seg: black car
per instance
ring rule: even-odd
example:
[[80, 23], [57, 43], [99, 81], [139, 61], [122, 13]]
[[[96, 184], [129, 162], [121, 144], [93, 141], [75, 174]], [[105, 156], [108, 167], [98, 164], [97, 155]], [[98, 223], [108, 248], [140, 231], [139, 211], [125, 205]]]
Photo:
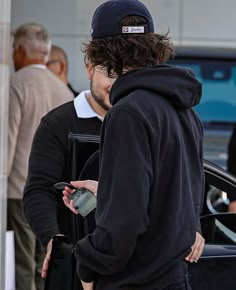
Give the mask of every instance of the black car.
[[202, 234], [206, 242], [203, 254], [198, 263], [190, 264], [190, 276], [193, 290], [236, 290], [236, 213], [227, 213], [227, 206], [228, 202], [227, 193], [231, 193], [232, 195], [236, 195], [236, 178], [221, 168], [205, 160], [204, 165], [205, 177], [207, 185], [205, 195], [205, 203], [206, 207], [205, 211], [201, 216], [201, 220]]
[[205, 159], [209, 160], [226, 169], [227, 157], [227, 148], [233, 125], [236, 121], [236, 50], [227, 48], [199, 47], [176, 47], [176, 58], [172, 60], [171, 59], [170, 64], [188, 67], [194, 71], [196, 76], [203, 84], [203, 93], [201, 102], [195, 109], [203, 123], [205, 132], [204, 147], [204, 155]]
[[[206, 243], [203, 254], [197, 263], [190, 264], [190, 277], [193, 290], [236, 290], [236, 213], [227, 213], [227, 209], [229, 202], [227, 194], [236, 195], [236, 177], [232, 176], [222, 168], [204, 159], [204, 168], [206, 185], [204, 201], [201, 216], [202, 235], [205, 239]], [[69, 138], [70, 150], [71, 154], [69, 160], [73, 173], [74, 180], [79, 179], [94, 179], [98, 174], [99, 167], [98, 162], [99, 157], [98, 152], [100, 138], [98, 136], [70, 134]]]

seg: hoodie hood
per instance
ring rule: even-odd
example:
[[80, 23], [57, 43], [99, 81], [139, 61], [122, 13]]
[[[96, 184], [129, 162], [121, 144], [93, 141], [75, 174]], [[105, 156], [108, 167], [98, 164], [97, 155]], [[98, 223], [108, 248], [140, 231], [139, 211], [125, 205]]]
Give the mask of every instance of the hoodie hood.
[[170, 66], [168, 65], [160, 65], [158, 66], [151, 67], [138, 70], [130, 71], [124, 74], [117, 79], [114, 83], [110, 92], [110, 99], [112, 106], [116, 103], [121, 99], [126, 96], [131, 92], [141, 89], [144, 90], [148, 90], [154, 92], [158, 95], [168, 100], [174, 106], [179, 109], [187, 109], [197, 105], [200, 101], [202, 92], [202, 86], [200, 82], [196, 79], [192, 70], [188, 68]]

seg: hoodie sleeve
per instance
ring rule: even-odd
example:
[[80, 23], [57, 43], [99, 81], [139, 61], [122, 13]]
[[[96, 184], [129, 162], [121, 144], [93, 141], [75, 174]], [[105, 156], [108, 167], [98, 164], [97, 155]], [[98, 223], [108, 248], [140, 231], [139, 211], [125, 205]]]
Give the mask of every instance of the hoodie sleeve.
[[[228, 144], [228, 152], [227, 169], [228, 171], [235, 176], [236, 176], [236, 163], [235, 159], [236, 153], [236, 125], [235, 123], [233, 130], [233, 131]], [[231, 197], [231, 195], [229, 196], [233, 199], [231, 200], [235, 200], [235, 198]]]
[[[234, 127], [233, 132], [230, 138], [230, 140], [228, 146], [228, 153], [227, 168], [228, 172], [229, 172], [235, 176], [236, 176], [236, 162], [235, 158], [236, 154], [236, 125], [234, 125]], [[228, 192], [227, 194], [229, 199], [231, 202], [236, 201], [236, 195]]]
[[96, 228], [94, 232], [78, 242], [75, 250], [75, 254], [77, 258], [77, 269], [81, 280], [89, 282], [94, 279], [96, 274], [106, 275], [110, 275], [122, 270], [127, 264], [134, 251], [138, 237], [147, 230], [149, 219], [147, 211], [149, 200], [149, 193], [152, 180], [152, 164], [148, 132], [145, 122], [133, 115], [125, 111], [113, 111], [111, 115], [107, 116], [102, 133], [101, 156], [101, 168], [97, 195]]
[[[200, 234], [202, 232], [201, 229], [201, 225], [200, 218], [203, 207], [203, 205], [205, 194], [205, 178], [203, 164], [203, 149], [201, 146], [200, 158], [202, 166], [202, 171], [201, 169], [202, 175], [202, 189], [200, 201], [200, 208], [199, 206], [195, 206], [195, 214], [197, 218], [197, 223], [196, 221], [197, 226], [197, 230]], [[198, 200], [197, 203], [198, 205]]]
[[200, 136], [199, 143], [199, 159], [201, 163], [200, 165], [201, 167], [202, 178], [200, 179], [202, 180], [201, 185], [201, 194], [195, 194], [193, 197], [194, 204], [194, 208], [196, 219], [196, 228], [199, 233], [201, 233], [201, 223], [200, 219], [204, 201], [205, 195], [205, 177], [203, 163], [203, 139], [204, 131], [201, 122], [199, 122], [199, 133], [198, 135]]

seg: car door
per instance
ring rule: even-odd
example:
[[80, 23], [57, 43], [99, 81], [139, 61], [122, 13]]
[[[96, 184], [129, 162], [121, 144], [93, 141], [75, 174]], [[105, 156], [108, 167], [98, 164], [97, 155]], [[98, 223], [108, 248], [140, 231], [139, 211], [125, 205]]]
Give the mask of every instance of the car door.
[[[190, 265], [190, 277], [193, 290], [236, 290], [236, 213], [228, 213], [227, 211], [228, 193], [232, 196], [236, 194], [236, 178], [221, 168], [208, 161], [204, 160], [204, 168], [206, 181], [207, 185], [205, 195], [205, 202], [208, 208], [208, 214], [204, 213], [201, 217], [202, 234], [206, 242], [203, 254], [198, 262]], [[224, 204], [224, 206], [219, 206], [220, 202]]]
[[[204, 168], [206, 184], [206, 190], [204, 198], [204, 205], [205, 209], [202, 213], [201, 220], [202, 230], [202, 234], [206, 241], [206, 243], [203, 254], [197, 263], [190, 264], [190, 278], [193, 290], [236, 290], [236, 214], [223, 212], [227, 210], [228, 195], [236, 196], [236, 178], [220, 167], [204, 159]], [[79, 150], [74, 150], [74, 146], [78, 149], [82, 144], [86, 150], [91, 149], [86, 158], [89, 159], [83, 161], [83, 166], [80, 170], [80, 179], [90, 178], [91, 173], [97, 172], [99, 165], [99, 154], [96, 150], [99, 142], [99, 136], [83, 136], [79, 135], [72, 138], [76, 141], [72, 148], [72, 163], [77, 163], [79, 156], [76, 156]], [[77, 170], [72, 174], [78, 178], [77, 166], [73, 166], [73, 170]], [[91, 143], [94, 147], [90, 148], [88, 145]]]

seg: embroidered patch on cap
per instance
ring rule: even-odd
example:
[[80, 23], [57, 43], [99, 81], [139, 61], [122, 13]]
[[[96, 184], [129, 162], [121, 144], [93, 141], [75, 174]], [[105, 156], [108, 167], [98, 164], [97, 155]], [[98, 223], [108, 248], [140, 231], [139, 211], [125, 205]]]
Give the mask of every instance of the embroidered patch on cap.
[[145, 27], [143, 26], [122, 26], [122, 33], [145, 33]]

